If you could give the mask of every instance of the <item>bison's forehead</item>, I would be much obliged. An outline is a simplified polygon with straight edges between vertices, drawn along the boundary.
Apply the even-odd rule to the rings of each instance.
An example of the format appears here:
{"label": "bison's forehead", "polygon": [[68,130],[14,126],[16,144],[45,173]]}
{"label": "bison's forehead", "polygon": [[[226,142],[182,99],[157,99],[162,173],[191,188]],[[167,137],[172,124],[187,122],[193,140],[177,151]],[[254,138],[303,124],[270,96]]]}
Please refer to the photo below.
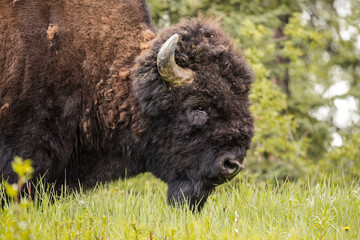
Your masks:
{"label": "bison's forehead", "polygon": [[[151,109],[151,115],[158,113],[158,109],[167,109],[165,102],[170,102],[173,95],[168,92],[179,93],[177,100],[183,100],[188,95],[206,96],[214,102],[221,106],[218,107],[225,111],[232,106],[239,105],[239,109],[245,109],[248,105],[248,97],[247,93],[253,78],[252,73],[243,56],[234,47],[229,39],[216,25],[198,20],[186,20],[175,26],[159,32],[153,41],[150,50],[138,57],[136,66],[132,71],[133,84],[135,92],[135,96],[146,113]],[[195,81],[188,86],[176,87],[171,88],[163,81],[158,72],[156,63],[157,55],[164,43],[174,34],[178,34],[180,39],[177,45],[175,53],[175,61],[180,67],[189,69],[195,72]]]}
{"label": "bison's forehead", "polygon": [[[190,86],[186,87],[181,90],[184,97],[186,93],[205,96],[211,100],[213,104],[217,105],[217,109],[225,113],[234,113],[235,116],[246,110],[248,106],[248,92],[253,79],[253,75],[243,56],[234,48],[226,36],[216,30],[202,26],[209,32],[203,31],[197,31],[195,36],[196,41],[191,41],[191,43],[184,41],[188,37],[186,35],[180,44],[175,55],[176,61],[181,65],[190,68],[196,72],[194,83]],[[201,28],[201,24],[197,27]]]}
{"label": "bison's forehead", "polygon": [[234,48],[232,43],[226,35],[215,26],[209,25],[198,21],[192,22],[190,21],[186,24],[180,25],[178,32],[180,32],[181,40],[178,45],[177,51],[175,56],[178,63],[196,71],[207,71],[210,69],[224,79],[228,80],[236,85],[249,84],[252,82],[252,73],[246,61],[239,51]]}

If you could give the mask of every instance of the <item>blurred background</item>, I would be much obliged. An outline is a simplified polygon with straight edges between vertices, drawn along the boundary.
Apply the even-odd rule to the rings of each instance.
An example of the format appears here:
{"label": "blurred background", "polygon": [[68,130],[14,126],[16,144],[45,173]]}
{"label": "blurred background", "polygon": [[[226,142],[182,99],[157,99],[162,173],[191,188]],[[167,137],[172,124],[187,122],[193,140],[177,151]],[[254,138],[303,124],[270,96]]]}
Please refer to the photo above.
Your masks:
{"label": "blurred background", "polygon": [[351,180],[360,178],[360,113],[359,109],[360,89],[360,0],[254,0],[250,1],[240,0],[148,0],[155,24],[160,28],[176,23],[182,18],[196,17],[200,13],[205,16],[222,16],[222,28],[234,39],[234,43],[246,57],[256,76],[251,93],[252,111],[255,121],[255,134],[252,145],[245,163],[247,169],[244,174],[271,181],[288,179],[293,180],[316,180],[331,175],[332,179]]}

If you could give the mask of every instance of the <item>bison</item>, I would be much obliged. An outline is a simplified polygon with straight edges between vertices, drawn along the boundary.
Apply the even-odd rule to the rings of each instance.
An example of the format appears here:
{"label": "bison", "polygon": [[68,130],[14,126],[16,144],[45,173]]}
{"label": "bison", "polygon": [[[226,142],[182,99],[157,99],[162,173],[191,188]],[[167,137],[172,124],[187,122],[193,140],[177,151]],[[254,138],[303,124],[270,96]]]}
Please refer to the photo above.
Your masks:
{"label": "bison", "polygon": [[131,176],[148,171],[168,184],[168,199],[171,204],[189,202],[191,209],[201,209],[209,194],[216,186],[233,178],[243,167],[243,162],[253,134],[253,121],[249,109],[248,91],[253,80],[253,75],[243,56],[235,49],[231,41],[221,30],[217,20],[200,18],[183,20],[178,24],[158,31],[154,28],[145,0],[15,0],[0,0],[0,175],[12,183],[17,179],[11,168],[11,162],[16,155],[32,159],[35,172],[34,179],[44,175],[47,182],[65,183],[75,189],[80,183],[85,189],[97,183]]}

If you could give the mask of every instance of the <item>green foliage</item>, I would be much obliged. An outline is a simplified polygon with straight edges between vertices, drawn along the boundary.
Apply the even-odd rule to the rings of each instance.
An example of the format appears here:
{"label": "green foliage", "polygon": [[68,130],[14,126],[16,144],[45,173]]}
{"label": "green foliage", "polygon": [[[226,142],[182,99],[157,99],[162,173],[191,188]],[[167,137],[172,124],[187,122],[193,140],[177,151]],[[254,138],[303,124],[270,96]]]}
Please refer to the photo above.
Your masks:
{"label": "green foliage", "polygon": [[262,25],[255,26],[251,21],[245,21],[242,33],[243,36],[247,36],[254,40],[254,45],[245,49],[244,53],[256,76],[256,80],[253,85],[252,91],[250,97],[252,105],[251,110],[255,119],[255,134],[253,139],[252,150],[249,155],[248,160],[248,165],[253,171],[259,175],[265,174],[270,177],[286,178],[291,171],[292,175],[289,177],[298,177],[303,174],[301,164],[306,155],[306,141],[305,137],[298,140],[294,139],[293,133],[296,129],[296,124],[292,115],[288,113],[286,96],[279,87],[271,82],[271,72],[267,69],[265,65],[268,60],[264,60],[267,56],[271,56],[275,50],[275,44],[271,41],[266,44],[259,50],[256,43],[261,44],[262,40],[269,34],[269,30]]}
{"label": "green foliage", "polygon": [[353,178],[360,179],[360,132],[355,132],[343,137],[344,141],[342,146],[333,148],[325,155],[324,160],[321,161],[320,166],[321,170],[327,172],[331,172],[339,176],[340,174],[340,177],[343,173],[348,180]]}

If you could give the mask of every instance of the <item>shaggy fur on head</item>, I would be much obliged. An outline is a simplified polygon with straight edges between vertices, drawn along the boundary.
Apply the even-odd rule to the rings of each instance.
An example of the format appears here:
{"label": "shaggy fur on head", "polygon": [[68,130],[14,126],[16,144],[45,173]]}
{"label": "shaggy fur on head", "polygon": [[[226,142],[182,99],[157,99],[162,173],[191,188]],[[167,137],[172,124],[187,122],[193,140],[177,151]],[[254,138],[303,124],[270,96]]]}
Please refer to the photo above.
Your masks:
{"label": "shaggy fur on head", "polygon": [[[75,187],[80,183],[85,187],[93,186],[100,181],[107,181],[149,171],[169,184],[168,195],[170,203],[188,201],[193,209],[200,209],[215,186],[226,181],[221,165],[224,159],[233,159],[242,163],[249,147],[253,131],[253,121],[249,111],[248,92],[253,76],[244,58],[234,48],[228,37],[224,35],[215,21],[206,21],[199,19],[187,20],[159,32],[154,32],[144,0],[87,0],[81,1],[59,0],[55,1],[35,0],[23,0],[15,2],[0,0],[0,29],[5,29],[0,35],[0,175],[12,182],[17,178],[10,168],[14,155],[33,159],[36,177],[45,175],[46,180],[62,184],[65,179],[68,186]],[[195,74],[194,82],[180,87],[172,87],[160,77],[156,66],[157,55],[164,42],[175,33],[181,36],[174,55],[178,66],[191,69]]]}
{"label": "shaggy fur on head", "polygon": [[[245,60],[233,47],[231,42],[213,21],[204,22],[198,19],[193,20],[186,20],[175,26],[159,32],[151,44],[150,50],[137,58],[135,67],[132,71],[132,81],[134,96],[145,116],[151,119],[152,124],[149,138],[151,152],[147,161],[147,169],[169,184],[169,199],[181,199],[183,194],[191,199],[191,203],[201,206],[215,185],[222,183],[217,165],[218,159],[227,154],[233,155],[243,160],[249,147],[253,132],[253,121],[249,111],[248,92],[253,78],[252,73]],[[156,61],[156,56],[164,42],[175,33],[181,35],[175,54],[175,60],[181,67],[190,69],[196,72],[194,83],[181,87],[176,88],[169,86],[161,78],[157,70]],[[200,105],[204,111],[196,110]]]}

